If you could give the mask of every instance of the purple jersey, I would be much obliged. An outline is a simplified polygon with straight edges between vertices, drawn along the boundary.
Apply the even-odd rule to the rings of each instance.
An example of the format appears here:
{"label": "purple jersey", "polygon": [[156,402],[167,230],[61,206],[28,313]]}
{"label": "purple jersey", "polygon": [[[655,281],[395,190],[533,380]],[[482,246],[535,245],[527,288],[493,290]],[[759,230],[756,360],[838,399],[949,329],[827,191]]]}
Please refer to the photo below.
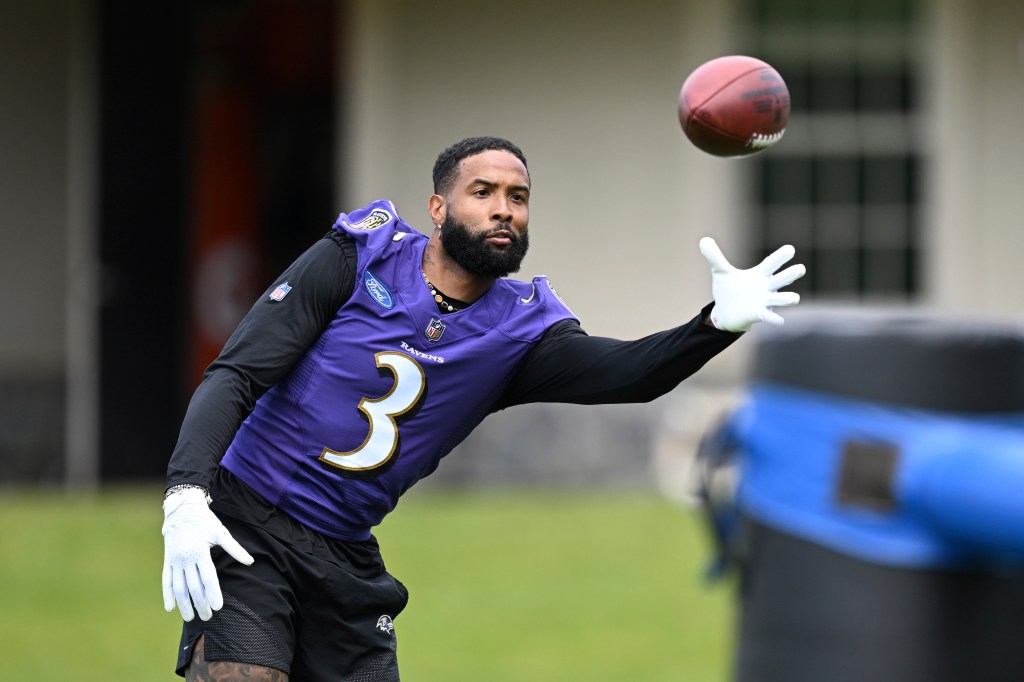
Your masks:
{"label": "purple jersey", "polygon": [[221,464],[274,505],[312,529],[343,540],[363,540],[396,504],[402,492],[438,467],[440,460],[467,436],[490,411],[525,354],[552,324],[573,317],[541,276],[528,283],[501,279],[471,307],[441,316],[422,275],[421,266],[427,238],[403,222],[390,202],[381,200],[350,214],[341,214],[334,228],[353,236],[359,246],[356,282],[352,295],[284,380],[264,394],[239,430]]}

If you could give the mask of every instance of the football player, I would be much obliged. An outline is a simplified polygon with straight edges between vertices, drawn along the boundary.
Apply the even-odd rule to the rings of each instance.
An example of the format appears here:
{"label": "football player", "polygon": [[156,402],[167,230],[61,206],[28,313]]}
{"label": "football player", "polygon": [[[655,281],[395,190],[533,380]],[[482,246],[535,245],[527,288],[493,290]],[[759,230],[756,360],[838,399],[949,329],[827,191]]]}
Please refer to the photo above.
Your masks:
{"label": "football player", "polygon": [[775,273],[794,253],[784,246],[750,271],[733,269],[710,238],[699,245],[711,266],[713,301],[683,325],[630,342],[588,335],[542,276],[526,282],[510,279],[527,252],[531,181],[525,157],[518,147],[498,137],[465,139],[441,152],[436,161],[428,207],[434,226],[429,238],[408,225],[386,199],[339,216],[331,231],[297,259],[253,306],[207,371],[191,401],[169,464],[165,499],[163,597],[168,612],[177,604],[184,621],[176,672],[190,680],[236,680],[249,673],[266,680],[398,681],[394,619],[407,604],[407,589],[386,571],[372,529],[394,508],[402,494],[436,467],[488,414],[520,403],[543,402],[590,404],[650,401],[672,389],[759,321],[783,322],[771,308],[796,304],[796,293],[777,292],[805,273],[799,264]]}

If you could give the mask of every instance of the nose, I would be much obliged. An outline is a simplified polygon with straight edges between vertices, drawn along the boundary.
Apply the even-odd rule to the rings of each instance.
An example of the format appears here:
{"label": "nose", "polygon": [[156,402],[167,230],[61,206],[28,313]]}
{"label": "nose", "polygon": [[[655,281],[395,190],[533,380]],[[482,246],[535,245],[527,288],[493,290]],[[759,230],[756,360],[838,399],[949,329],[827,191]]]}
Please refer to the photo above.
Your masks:
{"label": "nose", "polygon": [[498,195],[495,200],[495,204],[493,208],[491,217],[495,222],[506,223],[511,223],[513,218],[513,214],[510,202],[508,198],[504,196]]}

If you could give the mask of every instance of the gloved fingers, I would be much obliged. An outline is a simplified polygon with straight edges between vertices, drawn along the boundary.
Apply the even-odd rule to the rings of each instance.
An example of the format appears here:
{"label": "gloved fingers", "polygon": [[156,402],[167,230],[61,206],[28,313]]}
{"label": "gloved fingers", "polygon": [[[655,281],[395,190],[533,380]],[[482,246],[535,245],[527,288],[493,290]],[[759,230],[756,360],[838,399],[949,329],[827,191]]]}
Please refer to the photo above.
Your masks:
{"label": "gloved fingers", "polygon": [[799,294],[792,292],[771,292],[766,297],[766,305],[770,307],[784,307],[796,305],[800,300]]}
{"label": "gloved fingers", "polygon": [[756,270],[765,276],[770,275],[780,268],[784,264],[793,258],[795,254],[795,248],[791,245],[784,245],[768,256],[756,267]]}
{"label": "gloved fingers", "polygon": [[[219,610],[223,605],[223,598],[216,569],[211,558],[208,556],[200,560],[198,567],[199,578],[201,580],[207,604],[211,610],[211,616],[213,611]],[[208,618],[203,618],[203,620],[208,620]]]}
{"label": "gloved fingers", "polygon": [[724,256],[714,239],[709,237],[703,237],[699,243],[699,247],[702,254],[708,263],[713,273],[724,273],[733,271],[735,269]]}
{"label": "gloved fingers", "polygon": [[196,614],[204,621],[209,620],[212,616],[212,611],[208,602],[205,591],[197,566],[193,563],[189,563],[185,568],[185,579],[188,587],[188,591],[195,609]]}
{"label": "gloved fingers", "polygon": [[250,565],[254,562],[254,558],[236,541],[227,529],[222,526],[218,538],[217,542],[228,554],[241,563],[245,565]]}
{"label": "gloved fingers", "polygon": [[768,283],[768,288],[772,290],[777,290],[791,284],[806,274],[806,267],[802,264],[795,264],[769,278]]}
{"label": "gloved fingers", "polygon": [[171,579],[172,591],[180,612],[184,621],[192,621],[195,615],[189,595],[187,582],[184,571],[178,567],[171,568]]}
{"label": "gloved fingers", "polygon": [[767,308],[764,308],[759,316],[760,320],[768,324],[775,326],[783,326],[784,322],[782,316]]}
{"label": "gloved fingers", "polygon": [[172,585],[172,572],[170,564],[165,557],[162,573],[162,590],[163,602],[165,611],[169,612],[173,611],[175,602]]}

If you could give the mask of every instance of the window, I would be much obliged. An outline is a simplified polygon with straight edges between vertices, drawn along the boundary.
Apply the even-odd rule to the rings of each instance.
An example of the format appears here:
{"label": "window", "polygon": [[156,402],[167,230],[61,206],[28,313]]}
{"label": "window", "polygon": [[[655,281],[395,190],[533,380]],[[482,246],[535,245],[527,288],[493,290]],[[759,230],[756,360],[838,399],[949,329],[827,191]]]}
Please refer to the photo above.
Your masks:
{"label": "window", "polygon": [[808,266],[808,275],[793,287],[814,300],[847,300],[880,302],[912,300],[919,291],[922,242],[920,199],[922,160],[916,131],[919,113],[915,1],[910,0],[746,0],[742,30],[748,53],[772,64],[786,80],[792,99],[792,112],[784,140],[769,151],[750,159],[752,208],[750,244],[756,261],[785,242],[796,246],[799,260]]}

